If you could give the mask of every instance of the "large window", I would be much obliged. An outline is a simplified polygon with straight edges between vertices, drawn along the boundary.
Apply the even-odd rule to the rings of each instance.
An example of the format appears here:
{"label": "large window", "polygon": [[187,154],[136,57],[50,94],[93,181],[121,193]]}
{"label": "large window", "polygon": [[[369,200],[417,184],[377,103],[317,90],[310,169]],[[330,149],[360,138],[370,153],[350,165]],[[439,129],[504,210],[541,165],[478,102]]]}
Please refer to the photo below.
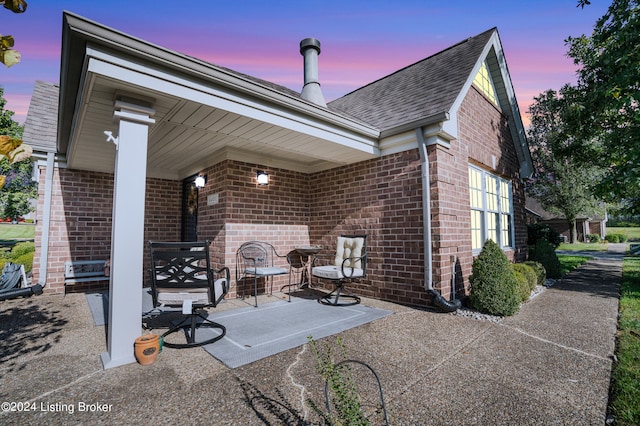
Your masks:
{"label": "large window", "polygon": [[486,240],[491,239],[503,248],[513,248],[513,215],[512,190],[510,182],[476,167],[469,166],[469,184],[471,215],[471,229],[472,247],[475,253],[480,251]]}
{"label": "large window", "polygon": [[481,92],[496,105],[498,105],[496,94],[488,67],[487,66],[486,61],[484,61],[474,80],[474,84],[478,87]]}

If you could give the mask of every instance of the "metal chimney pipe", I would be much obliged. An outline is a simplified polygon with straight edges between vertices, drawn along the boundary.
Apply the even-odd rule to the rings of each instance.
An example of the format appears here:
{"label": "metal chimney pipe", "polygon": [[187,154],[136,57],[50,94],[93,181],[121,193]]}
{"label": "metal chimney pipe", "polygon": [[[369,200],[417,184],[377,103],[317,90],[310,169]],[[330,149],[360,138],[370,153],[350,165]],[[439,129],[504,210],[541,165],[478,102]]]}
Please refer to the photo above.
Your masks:
{"label": "metal chimney pipe", "polygon": [[316,38],[306,38],[300,42],[300,52],[304,58],[304,85],[301,93],[301,97],[306,100],[321,106],[326,107],[326,103],[323,96],[318,78],[318,56],[321,52],[320,43]]}

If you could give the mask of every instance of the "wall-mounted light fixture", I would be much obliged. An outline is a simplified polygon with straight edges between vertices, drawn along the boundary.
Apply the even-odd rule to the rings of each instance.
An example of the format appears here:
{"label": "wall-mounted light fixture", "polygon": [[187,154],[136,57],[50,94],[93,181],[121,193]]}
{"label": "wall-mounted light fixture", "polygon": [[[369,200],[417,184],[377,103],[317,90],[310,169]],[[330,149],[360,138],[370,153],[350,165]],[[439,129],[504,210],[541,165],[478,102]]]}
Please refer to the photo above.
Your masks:
{"label": "wall-mounted light fixture", "polygon": [[205,185],[207,181],[207,176],[205,175],[198,175],[194,180],[194,184],[196,188],[203,188]]}
{"label": "wall-mounted light fixture", "polygon": [[257,171],[257,181],[259,185],[264,186],[269,184],[269,176],[266,172],[259,170],[261,171]]}

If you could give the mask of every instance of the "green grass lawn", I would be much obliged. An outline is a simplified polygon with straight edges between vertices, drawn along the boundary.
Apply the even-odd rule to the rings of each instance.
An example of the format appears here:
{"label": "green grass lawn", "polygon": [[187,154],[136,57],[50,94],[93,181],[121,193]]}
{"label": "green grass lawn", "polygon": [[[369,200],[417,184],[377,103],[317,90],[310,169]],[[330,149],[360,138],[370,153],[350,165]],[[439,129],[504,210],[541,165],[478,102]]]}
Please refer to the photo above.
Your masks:
{"label": "green grass lawn", "polygon": [[31,224],[20,224],[0,223],[0,240],[30,240],[34,239],[35,231],[35,225]]}
{"label": "green grass lawn", "polygon": [[572,244],[566,243],[562,243],[558,246],[557,250],[570,251],[607,251],[608,244],[604,243],[578,243]]}
{"label": "green grass lawn", "polygon": [[623,277],[620,304],[620,314],[618,326],[618,345],[616,353],[618,361],[614,366],[612,376],[612,387],[610,409],[615,417],[615,424],[623,426],[640,425],[640,257],[633,257],[629,256],[624,258],[623,267]]}
{"label": "green grass lawn", "polygon": [[607,233],[609,234],[614,233],[618,233],[625,234],[628,238],[630,240],[640,241],[640,227],[607,227]]}
{"label": "green grass lawn", "polygon": [[591,257],[585,256],[567,255],[559,254],[558,257],[561,265],[562,277],[574,269],[585,263],[591,259]]}

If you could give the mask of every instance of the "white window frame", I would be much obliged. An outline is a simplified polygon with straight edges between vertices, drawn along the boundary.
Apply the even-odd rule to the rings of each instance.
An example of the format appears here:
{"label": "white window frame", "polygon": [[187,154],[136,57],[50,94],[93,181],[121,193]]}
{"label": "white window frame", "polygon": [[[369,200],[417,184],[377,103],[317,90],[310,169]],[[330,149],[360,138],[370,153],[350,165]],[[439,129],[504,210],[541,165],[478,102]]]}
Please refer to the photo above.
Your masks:
{"label": "white window frame", "polygon": [[[469,164],[469,174],[473,171],[480,174],[480,178],[481,188],[472,187],[471,179],[469,183],[470,199],[472,243],[473,254],[476,255],[481,251],[482,247],[490,235],[489,226],[489,219],[490,215],[496,215],[495,229],[492,233],[491,238],[495,240],[499,247],[504,250],[512,250],[515,246],[513,195],[512,182],[478,167]],[[480,215],[479,231],[480,235],[478,239],[478,227],[474,228],[473,215],[477,216]],[[488,180],[494,180],[496,188],[492,188],[491,193],[487,187]],[[508,225],[509,229],[504,229],[503,222],[503,216],[508,215]],[[496,199],[494,199],[490,206],[489,200],[490,194],[494,194]],[[476,194],[476,207],[471,200]],[[474,246],[474,240],[478,240],[481,244]],[[477,195],[480,195],[480,202],[477,202]],[[504,195],[505,189],[508,193]]]}

